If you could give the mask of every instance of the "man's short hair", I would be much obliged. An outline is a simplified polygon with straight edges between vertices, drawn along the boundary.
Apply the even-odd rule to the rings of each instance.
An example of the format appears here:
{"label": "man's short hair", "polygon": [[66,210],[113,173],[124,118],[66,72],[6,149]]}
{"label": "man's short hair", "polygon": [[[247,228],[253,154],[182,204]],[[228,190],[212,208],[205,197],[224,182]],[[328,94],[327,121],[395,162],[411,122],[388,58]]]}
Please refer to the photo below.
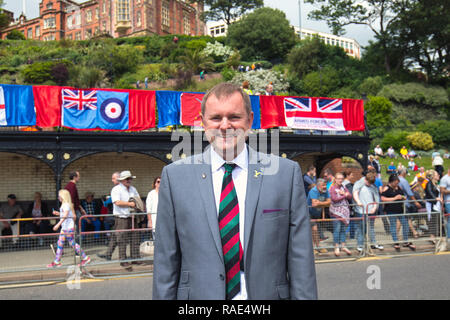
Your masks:
{"label": "man's short hair", "polygon": [[376,177],[376,173],[372,172],[367,172],[365,176],[366,179],[369,183],[373,184],[375,181]]}
{"label": "man's short hair", "polygon": [[73,180],[74,178],[78,176],[78,172],[76,171],[72,172],[69,174],[69,180]]}
{"label": "man's short hair", "polygon": [[16,199],[16,195],[14,194],[10,194],[6,197],[9,199]]}
{"label": "man's short hair", "polygon": [[327,183],[325,179],[321,178],[319,178],[318,180],[317,178],[316,185],[322,184],[326,184]]}
{"label": "man's short hair", "polygon": [[215,86],[206,93],[203,98],[201,105],[201,112],[203,116],[205,113],[206,102],[211,95],[213,95],[218,99],[227,98],[237,92],[241,95],[243,100],[245,109],[248,115],[250,115],[252,111],[250,98],[239,86],[231,83],[224,82],[219,84]]}
{"label": "man's short hair", "polygon": [[398,175],[401,175],[406,174],[406,169],[405,168],[401,168],[399,169],[398,170]]}
{"label": "man's short hair", "polygon": [[313,171],[315,168],[315,166],[313,165],[311,165],[307,167],[307,172]]}

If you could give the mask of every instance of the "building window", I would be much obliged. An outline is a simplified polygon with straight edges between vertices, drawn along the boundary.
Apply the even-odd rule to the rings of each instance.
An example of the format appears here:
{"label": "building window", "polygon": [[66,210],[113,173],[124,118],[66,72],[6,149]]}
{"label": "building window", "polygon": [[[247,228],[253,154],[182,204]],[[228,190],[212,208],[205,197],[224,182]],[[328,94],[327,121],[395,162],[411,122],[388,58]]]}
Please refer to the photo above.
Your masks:
{"label": "building window", "polygon": [[86,15],[86,20],[87,22],[91,22],[92,20],[92,10],[88,9],[90,10],[87,10]]}
{"label": "building window", "polygon": [[40,36],[40,26],[36,26],[35,29],[35,36],[38,37]]}
{"label": "building window", "polygon": [[44,20],[44,29],[53,28],[57,27],[56,26],[56,21],[55,17],[51,17],[53,18],[48,18]]}
{"label": "building window", "polygon": [[98,21],[99,17],[99,9],[97,6],[95,9],[95,19],[97,19]]}
{"label": "building window", "polygon": [[120,21],[128,21],[130,20],[129,7],[129,0],[118,0],[117,5],[117,20]]}
{"label": "building window", "polygon": [[69,16],[67,19],[67,26],[70,30],[73,26],[73,16]]}
{"label": "building window", "polygon": [[71,40],[73,40],[73,34],[70,34],[66,36],[66,39]]}
{"label": "building window", "polygon": [[106,12],[106,1],[107,0],[103,1],[102,9],[102,13],[105,14]]}
{"label": "building window", "polygon": [[136,25],[139,27],[141,26],[142,22],[141,12],[139,10],[137,13],[136,21]]}
{"label": "building window", "polygon": [[29,28],[27,31],[27,39],[32,39],[33,35],[33,31],[32,28]]}
{"label": "building window", "polygon": [[170,27],[170,11],[169,4],[167,1],[163,1],[162,6],[161,18],[162,24],[163,26]]}
{"label": "building window", "polygon": [[81,40],[81,31],[77,32],[75,34],[75,40]]}
{"label": "building window", "polygon": [[51,2],[46,5],[47,10],[53,9],[53,3]]}
{"label": "building window", "polygon": [[81,14],[77,14],[75,17],[75,24],[78,26],[82,25],[81,24]]}
{"label": "building window", "polygon": [[184,13],[183,18],[183,30],[184,34],[189,35],[190,35],[191,30],[190,29],[190,22],[189,15],[188,13]]}
{"label": "building window", "polygon": [[90,39],[92,36],[92,29],[86,29],[85,34],[85,39]]}
{"label": "building window", "polygon": [[97,27],[95,27],[94,35],[99,35],[100,33],[100,29],[97,25]]}
{"label": "building window", "polygon": [[102,23],[102,27],[103,31],[107,32],[106,31],[107,25],[106,21],[103,21]]}

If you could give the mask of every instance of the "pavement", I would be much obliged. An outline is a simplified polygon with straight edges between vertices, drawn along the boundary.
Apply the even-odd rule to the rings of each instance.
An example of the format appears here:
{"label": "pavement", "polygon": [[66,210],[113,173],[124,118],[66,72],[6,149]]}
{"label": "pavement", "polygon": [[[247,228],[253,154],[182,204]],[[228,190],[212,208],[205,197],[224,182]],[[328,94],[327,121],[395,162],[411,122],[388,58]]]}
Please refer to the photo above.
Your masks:
{"label": "pavement", "polygon": [[[51,263],[54,259],[54,254],[50,246],[43,246],[27,250],[19,249],[6,251],[4,248],[0,253],[0,283],[6,283],[53,280],[64,280],[70,277],[74,272],[74,265],[79,264],[79,257],[74,255],[73,249],[68,246],[65,247],[64,254],[61,261],[63,266],[56,268],[47,268],[47,264]],[[153,250],[150,250],[149,254],[142,257],[143,265],[132,265],[132,268],[125,268],[120,266],[118,259],[118,248],[114,251],[111,261],[107,261],[98,257],[97,254],[106,252],[106,245],[93,245],[82,249],[90,256],[91,262],[81,270],[86,277],[96,277],[108,275],[117,275],[143,273],[149,273],[153,271]]]}

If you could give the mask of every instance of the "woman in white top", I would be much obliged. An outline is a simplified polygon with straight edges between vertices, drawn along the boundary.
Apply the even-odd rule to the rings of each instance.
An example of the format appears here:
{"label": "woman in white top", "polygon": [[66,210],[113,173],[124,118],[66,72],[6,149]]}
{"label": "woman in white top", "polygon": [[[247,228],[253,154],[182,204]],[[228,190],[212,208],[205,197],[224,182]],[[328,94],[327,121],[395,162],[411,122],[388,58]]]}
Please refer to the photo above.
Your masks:
{"label": "woman in white top", "polygon": [[75,218],[74,209],[69,191],[63,189],[59,191],[58,197],[61,204],[60,211],[53,211],[53,215],[59,215],[60,219],[58,223],[54,226],[53,230],[56,231],[61,227],[60,235],[58,239],[57,245],[57,249],[55,259],[51,264],[47,265],[47,267],[52,268],[61,266],[61,259],[63,252],[64,243],[66,239],[75,250],[77,254],[81,256],[81,266],[83,266],[90,262],[90,257],[85,254],[85,253],[75,241],[75,231],[74,233],[75,225]]}
{"label": "woman in white top", "polygon": [[153,238],[154,240],[155,234],[156,220],[158,201],[158,195],[161,178],[162,177],[158,177],[154,179],[153,186],[153,190],[150,191],[147,196],[146,201],[146,205],[148,216],[148,228],[152,228],[152,232]]}

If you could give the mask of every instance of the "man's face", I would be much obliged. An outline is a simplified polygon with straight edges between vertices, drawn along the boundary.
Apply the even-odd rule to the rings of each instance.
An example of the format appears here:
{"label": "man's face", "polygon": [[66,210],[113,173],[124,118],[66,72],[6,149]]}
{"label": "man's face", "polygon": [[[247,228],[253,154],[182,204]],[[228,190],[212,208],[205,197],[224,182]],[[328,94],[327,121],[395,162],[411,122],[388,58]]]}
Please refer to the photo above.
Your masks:
{"label": "man's face", "polygon": [[324,183],[318,183],[317,186],[317,190],[318,188],[319,192],[323,193],[326,192],[326,184]]}
{"label": "man's face", "polygon": [[241,94],[237,92],[228,97],[223,97],[219,100],[215,95],[210,95],[206,103],[204,113],[201,117],[207,138],[214,148],[216,152],[220,154],[225,160],[230,160],[234,159],[244,146],[246,137],[251,127],[253,120],[253,112],[249,115],[246,111]]}
{"label": "man's face", "polygon": [[8,198],[7,201],[9,205],[10,206],[14,206],[16,203],[16,199]]}
{"label": "man's face", "polygon": [[133,178],[132,180],[132,178],[128,178],[124,180],[122,180],[122,184],[127,187],[130,187],[132,183]]}
{"label": "man's face", "polygon": [[74,179],[77,183],[80,179],[80,174],[78,171],[77,174],[74,178]]}
{"label": "man's face", "polygon": [[115,174],[114,174],[112,176],[112,182],[115,186],[116,185],[120,182],[118,181],[119,175]]}

